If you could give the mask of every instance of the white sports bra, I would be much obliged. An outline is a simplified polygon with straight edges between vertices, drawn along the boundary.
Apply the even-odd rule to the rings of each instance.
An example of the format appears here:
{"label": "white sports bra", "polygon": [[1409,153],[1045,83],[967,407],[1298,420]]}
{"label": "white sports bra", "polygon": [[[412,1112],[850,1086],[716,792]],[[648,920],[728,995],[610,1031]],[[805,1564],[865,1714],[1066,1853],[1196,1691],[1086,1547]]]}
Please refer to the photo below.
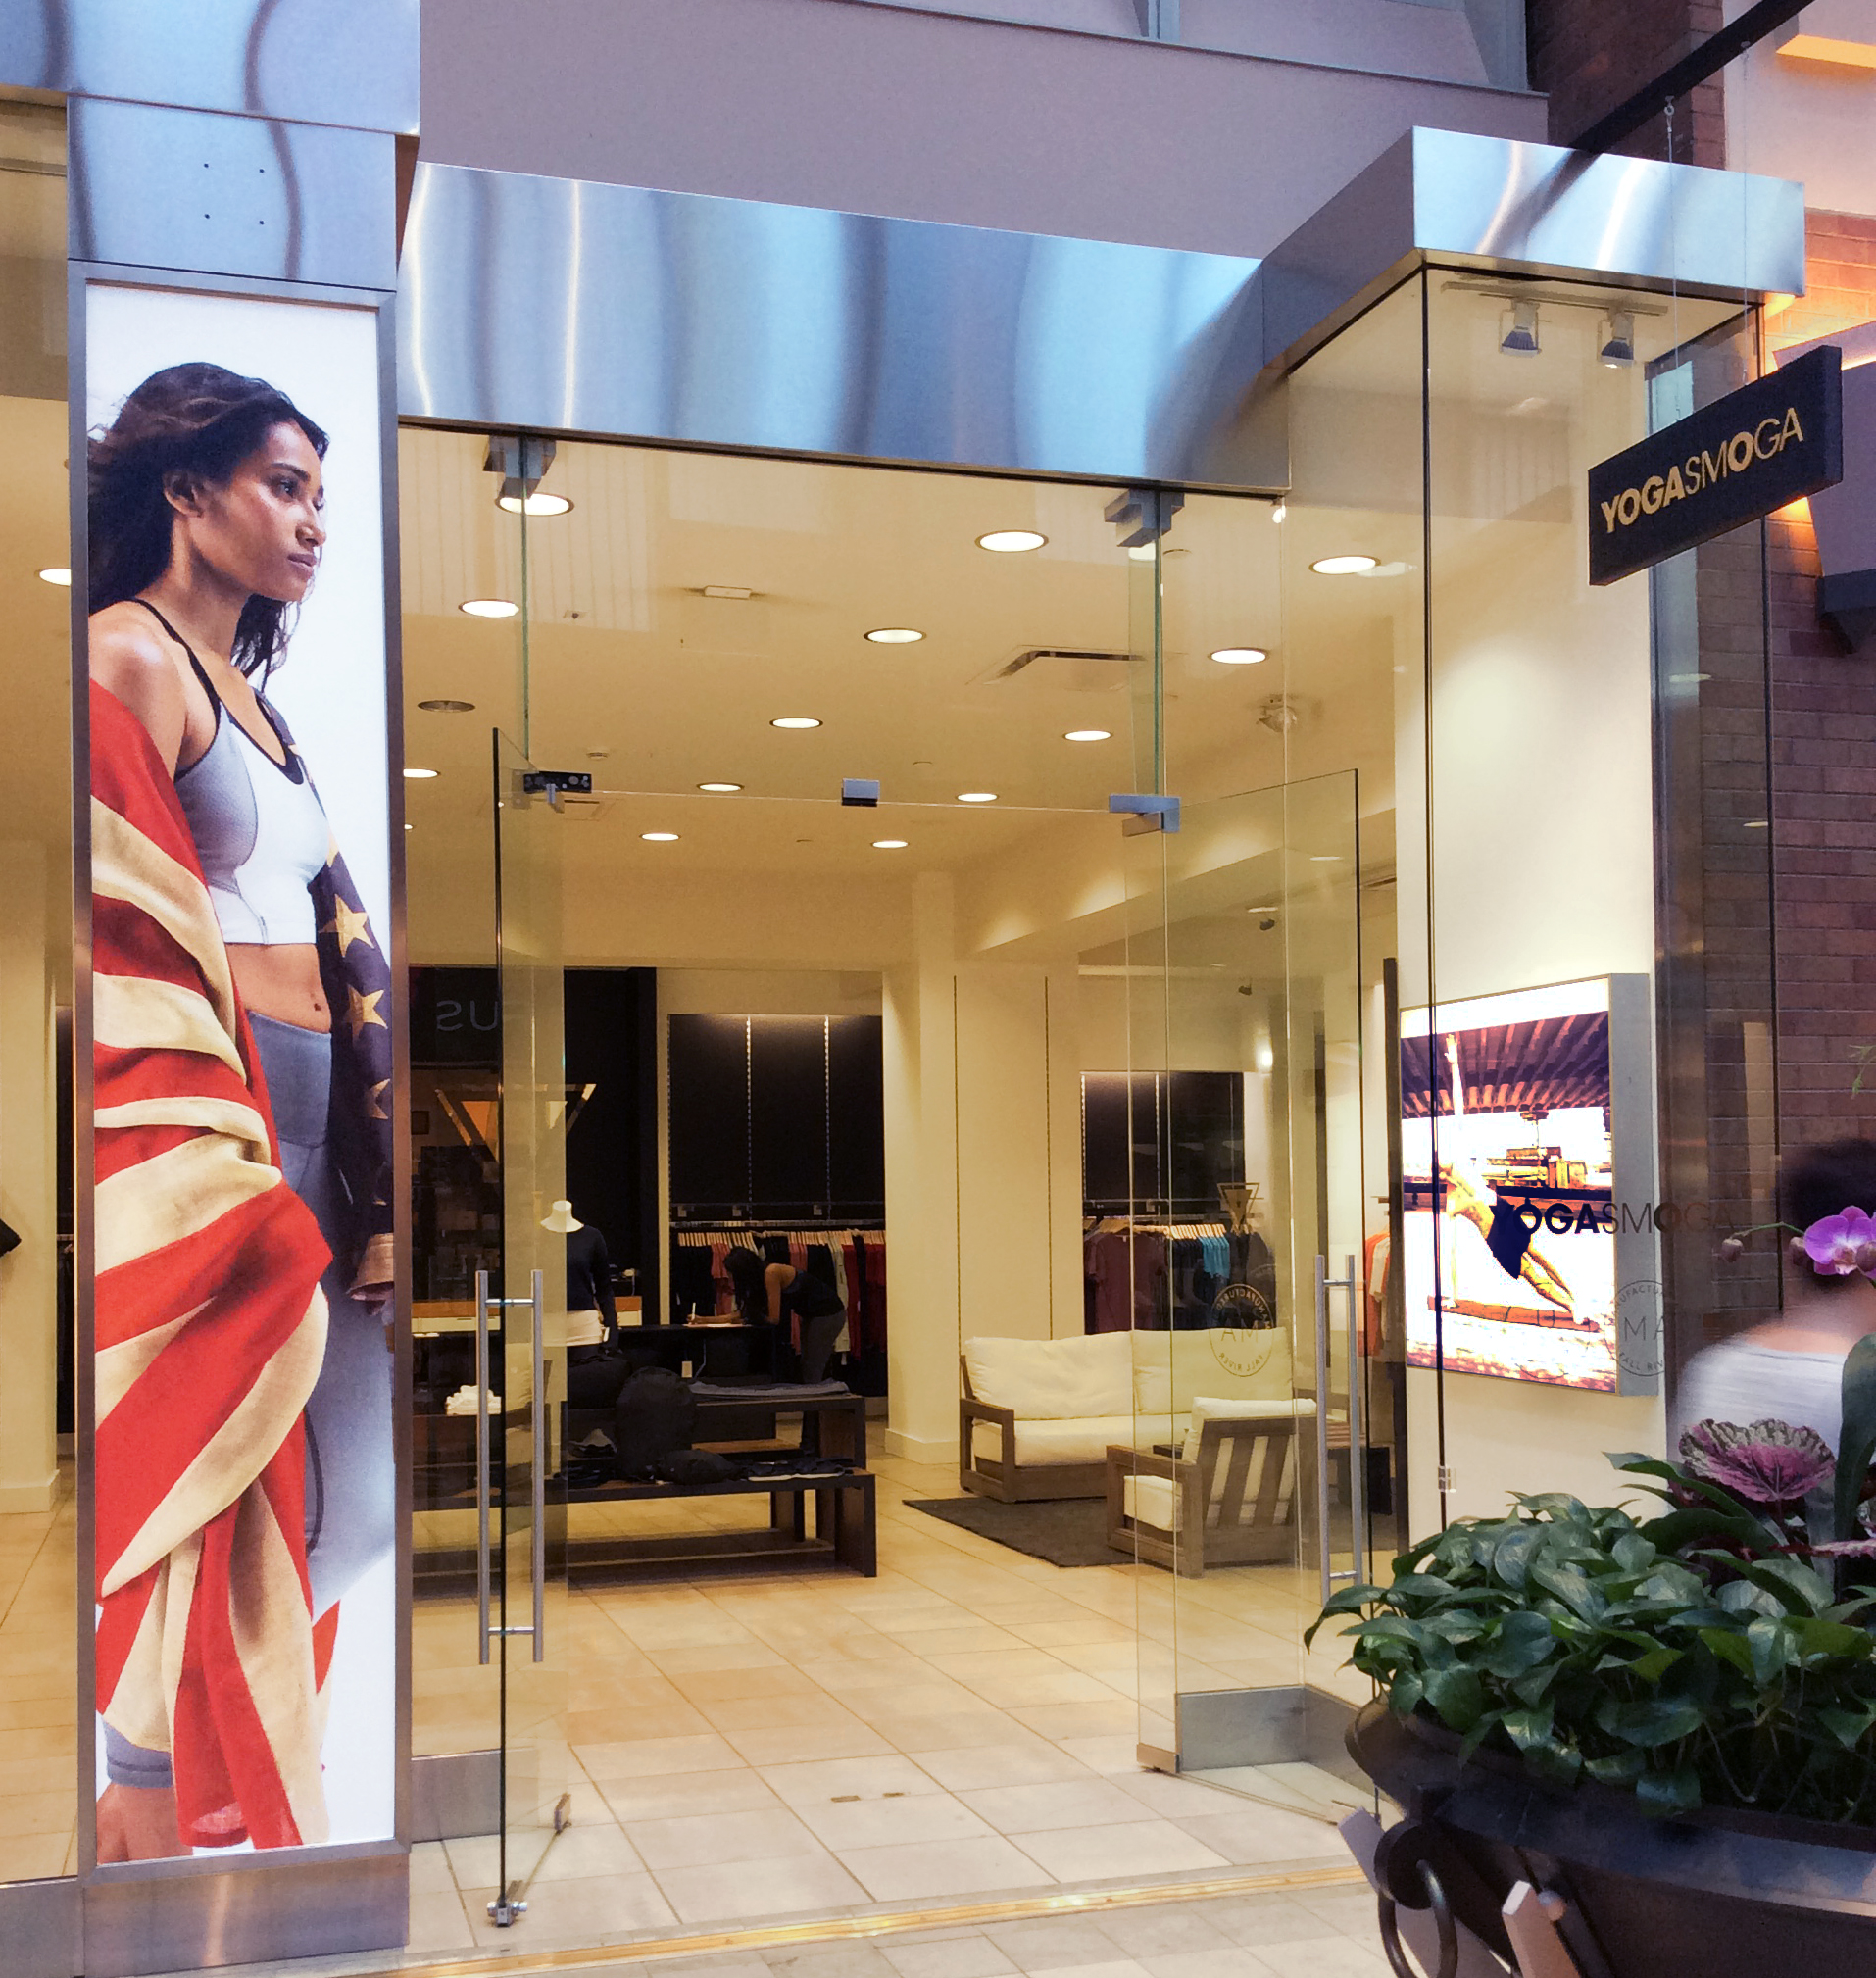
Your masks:
{"label": "white sports bra", "polygon": [[313,944],[318,930],[309,887],[326,864],[331,836],[323,809],[282,722],[257,691],[257,702],[285,754],[285,765],[277,764],[232,717],[193,651],[156,608],[137,598],[184,652],[215,708],[216,727],[211,745],[196,762],[177,771],[174,786],[198,853],[221,932],[225,942],[258,945]]}

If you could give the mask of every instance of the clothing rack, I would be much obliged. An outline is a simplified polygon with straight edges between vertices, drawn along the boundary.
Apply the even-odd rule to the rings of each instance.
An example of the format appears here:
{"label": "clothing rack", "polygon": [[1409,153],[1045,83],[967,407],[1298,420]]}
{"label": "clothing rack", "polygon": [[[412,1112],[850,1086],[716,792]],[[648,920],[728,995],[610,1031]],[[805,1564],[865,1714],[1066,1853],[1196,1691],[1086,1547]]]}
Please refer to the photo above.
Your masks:
{"label": "clothing rack", "polygon": [[673,1242],[683,1247],[708,1249],[731,1236],[773,1238],[806,1245],[841,1241],[856,1236],[886,1239],[886,1224],[855,1221],[840,1225],[785,1226],[767,1223],[723,1223],[705,1225],[690,1224],[672,1231]]}
{"label": "clothing rack", "polygon": [[1221,1220],[1200,1221],[1172,1221],[1157,1217],[1111,1215],[1084,1219],[1083,1236],[1113,1234],[1158,1234],[1180,1240],[1190,1240],[1230,1235],[1229,1226]]}

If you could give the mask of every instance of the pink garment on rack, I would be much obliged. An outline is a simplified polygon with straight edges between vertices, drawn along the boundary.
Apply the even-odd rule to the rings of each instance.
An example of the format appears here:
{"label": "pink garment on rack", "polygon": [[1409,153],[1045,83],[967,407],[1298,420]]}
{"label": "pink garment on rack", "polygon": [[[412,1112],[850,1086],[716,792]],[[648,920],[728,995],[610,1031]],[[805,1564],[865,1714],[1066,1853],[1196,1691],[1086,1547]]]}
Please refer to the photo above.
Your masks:
{"label": "pink garment on rack", "polygon": [[1085,1244],[1085,1270],[1094,1287],[1092,1331],[1100,1333],[1132,1330],[1134,1321],[1132,1262],[1127,1236],[1110,1232],[1094,1235]]}
{"label": "pink garment on rack", "polygon": [[715,1295],[714,1315],[724,1316],[734,1310],[734,1289],[728,1277],[725,1260],[732,1245],[726,1241],[713,1241],[710,1246],[713,1287]]}
{"label": "pink garment on rack", "polygon": [[887,1344],[887,1261],[884,1234],[875,1237],[868,1235],[865,1246],[865,1279],[867,1294],[867,1327],[869,1347],[884,1350]]}

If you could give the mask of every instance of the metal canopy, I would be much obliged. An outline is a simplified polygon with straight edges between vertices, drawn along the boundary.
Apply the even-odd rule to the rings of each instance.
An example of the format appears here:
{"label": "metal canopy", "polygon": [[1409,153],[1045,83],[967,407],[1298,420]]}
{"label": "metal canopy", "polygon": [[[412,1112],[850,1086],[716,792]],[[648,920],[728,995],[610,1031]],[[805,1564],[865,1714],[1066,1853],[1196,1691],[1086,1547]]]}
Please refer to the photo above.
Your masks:
{"label": "metal canopy", "polygon": [[1288,481],[1281,406],[1256,388],[1266,368],[1287,369],[1421,260],[1709,293],[1802,291],[1802,188],[1780,181],[1442,131],[1414,130],[1387,151],[1264,261],[442,167],[420,167],[404,241],[399,409],[409,419],[850,459],[1216,487],[1279,489]]}

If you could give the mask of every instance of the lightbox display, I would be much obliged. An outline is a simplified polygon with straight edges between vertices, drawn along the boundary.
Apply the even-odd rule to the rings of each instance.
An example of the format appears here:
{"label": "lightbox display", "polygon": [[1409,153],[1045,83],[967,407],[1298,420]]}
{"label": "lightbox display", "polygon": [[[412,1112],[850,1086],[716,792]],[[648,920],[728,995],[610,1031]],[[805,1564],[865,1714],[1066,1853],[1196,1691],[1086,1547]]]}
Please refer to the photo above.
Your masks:
{"label": "lightbox display", "polygon": [[1658,1374],[1659,1287],[1654,1268],[1652,1120],[1645,977],[1617,976],[1520,990],[1403,1013],[1402,1072],[1404,1226],[1403,1274],[1409,1365],[1619,1393],[1652,1391]]}

